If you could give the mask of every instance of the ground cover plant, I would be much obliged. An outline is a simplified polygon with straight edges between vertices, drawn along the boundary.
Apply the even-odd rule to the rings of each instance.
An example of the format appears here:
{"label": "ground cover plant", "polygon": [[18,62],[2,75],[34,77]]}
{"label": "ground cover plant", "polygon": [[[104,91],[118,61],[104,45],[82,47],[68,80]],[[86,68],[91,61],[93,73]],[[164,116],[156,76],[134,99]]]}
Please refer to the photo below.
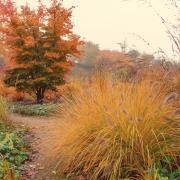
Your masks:
{"label": "ground cover plant", "polygon": [[137,83],[115,83],[108,79],[98,78],[94,82],[89,88],[81,91],[74,95],[73,99],[66,99],[66,103],[60,110],[64,120],[61,129],[62,138],[60,141],[60,151],[59,149],[60,158],[58,166],[61,174],[72,179],[76,177],[82,177],[86,179],[109,179],[111,180],[124,178],[139,179],[159,179],[163,178],[176,179],[179,175],[178,165],[179,151],[178,139],[180,131],[178,126],[179,118],[175,113],[175,109],[172,102],[167,101],[166,96],[166,85],[162,83],[158,84],[154,84],[148,81],[144,81]]}
{"label": "ground cover plant", "polygon": [[21,169],[20,169],[22,164],[28,157],[28,153],[26,147],[26,145],[23,139],[24,131],[23,131],[12,126],[8,120],[8,106],[4,98],[0,97],[0,179],[8,179],[6,180],[13,179],[19,179],[21,173]]}
{"label": "ground cover plant", "polygon": [[28,159],[28,150],[26,149],[26,145],[23,139],[24,132],[20,130],[16,130],[13,128],[8,128],[10,127],[2,124],[0,124],[0,179],[19,179],[21,174],[21,167],[24,161]]}
{"label": "ground cover plant", "polygon": [[16,113],[23,115],[32,116],[47,116],[54,112],[56,109],[57,105],[55,104],[47,103],[49,104],[30,104],[32,105],[14,103],[10,105],[10,110],[11,112]]}

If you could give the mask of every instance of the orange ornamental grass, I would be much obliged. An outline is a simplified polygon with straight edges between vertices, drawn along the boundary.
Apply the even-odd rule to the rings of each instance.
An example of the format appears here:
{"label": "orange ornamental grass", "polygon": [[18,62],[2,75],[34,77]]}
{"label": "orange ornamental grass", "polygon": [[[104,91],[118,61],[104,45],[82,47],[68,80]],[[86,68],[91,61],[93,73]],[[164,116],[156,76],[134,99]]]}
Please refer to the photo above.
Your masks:
{"label": "orange ornamental grass", "polygon": [[3,98],[0,94],[0,122],[5,121],[8,119],[8,105],[5,99],[6,98]]}
{"label": "orange ornamental grass", "polygon": [[124,178],[141,179],[155,178],[156,170],[155,164],[162,162],[163,158],[170,156],[173,158],[173,167],[177,166],[176,159],[179,153],[178,143],[180,130],[177,126],[179,120],[178,116],[174,114],[175,109],[172,103],[165,102],[165,97],[166,87],[161,85],[154,85],[146,81],[137,84],[123,83],[112,83],[110,78],[99,77],[94,80],[92,85],[87,89],[83,89],[74,94],[72,99],[65,98],[65,104],[59,109],[59,113],[63,118],[63,122],[60,130],[62,137],[59,141],[60,143],[60,148],[59,152],[60,158],[58,166],[61,174],[73,178],[82,177],[89,180],[112,180]]}

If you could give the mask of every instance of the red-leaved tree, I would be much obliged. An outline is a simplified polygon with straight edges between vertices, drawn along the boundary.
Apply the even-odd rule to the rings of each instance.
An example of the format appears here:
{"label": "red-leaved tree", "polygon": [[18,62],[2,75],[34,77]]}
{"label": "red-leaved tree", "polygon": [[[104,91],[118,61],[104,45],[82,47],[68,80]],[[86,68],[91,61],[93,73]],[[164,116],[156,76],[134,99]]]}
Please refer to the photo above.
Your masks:
{"label": "red-leaved tree", "polygon": [[73,8],[68,9],[64,8],[61,1],[57,0],[51,0],[50,7],[45,6],[40,0],[37,10],[31,9],[28,5],[22,6],[20,11],[11,0],[0,0],[0,23],[1,21],[0,32],[1,42],[5,45],[8,50],[8,56],[5,57],[9,62],[10,68],[6,73],[5,84],[8,86],[15,87],[19,91],[23,91],[36,94],[37,103],[43,103],[44,95],[47,90],[51,90],[55,91],[57,86],[65,83],[65,75],[69,72],[72,65],[69,56],[77,56],[80,54],[77,48],[82,42],[79,37],[73,33],[73,25],[71,20]]}

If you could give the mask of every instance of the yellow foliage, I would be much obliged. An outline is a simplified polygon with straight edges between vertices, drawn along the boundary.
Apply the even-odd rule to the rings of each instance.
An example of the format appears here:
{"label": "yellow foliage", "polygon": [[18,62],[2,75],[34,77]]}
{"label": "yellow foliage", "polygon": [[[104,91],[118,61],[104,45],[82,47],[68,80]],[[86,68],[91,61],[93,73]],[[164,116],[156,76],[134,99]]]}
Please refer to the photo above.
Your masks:
{"label": "yellow foliage", "polygon": [[7,118],[8,112],[7,114],[8,110],[8,106],[6,101],[1,95],[0,98],[0,121],[4,121],[8,119]]}
{"label": "yellow foliage", "polygon": [[72,96],[80,91],[82,87],[82,85],[79,81],[75,80],[76,81],[73,81],[64,85],[64,86],[59,87],[59,92],[61,92],[62,96],[70,98],[72,98]]}
{"label": "yellow foliage", "polygon": [[77,177],[81,175],[90,180],[103,179],[107,179],[111,180],[125,178],[143,179],[148,176],[148,171],[153,168],[154,163],[161,161],[163,157],[169,155],[175,158],[179,151],[178,145],[179,127],[177,126],[179,119],[174,113],[175,110],[173,104],[165,102],[166,87],[157,84],[153,84],[148,81],[143,81],[139,83],[112,83],[111,78],[98,77],[100,78],[95,78],[91,86],[74,94],[72,99],[68,98],[65,99],[65,105],[59,109],[60,116],[63,116],[63,122],[60,130],[62,137],[60,140],[60,156],[59,167],[61,174],[65,173],[72,177]]}

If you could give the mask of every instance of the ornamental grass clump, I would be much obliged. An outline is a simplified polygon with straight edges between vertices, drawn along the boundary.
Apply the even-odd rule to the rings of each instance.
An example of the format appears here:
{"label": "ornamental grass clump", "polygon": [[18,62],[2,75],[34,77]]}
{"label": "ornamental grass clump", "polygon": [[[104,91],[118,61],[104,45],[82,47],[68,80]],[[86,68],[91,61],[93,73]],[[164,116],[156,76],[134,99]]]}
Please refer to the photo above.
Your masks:
{"label": "ornamental grass clump", "polygon": [[164,159],[169,158],[172,160],[165,164],[168,171],[173,171],[177,166],[177,160],[179,152],[178,145],[179,129],[177,125],[179,120],[178,115],[174,114],[175,110],[172,102],[165,102],[166,88],[164,85],[153,84],[146,81],[138,83],[115,83],[109,78],[100,77],[95,79],[89,88],[81,90],[70,99],[65,98],[64,106],[59,109],[60,113],[64,120],[60,129],[62,137],[60,140],[60,148],[59,152],[60,158],[58,166],[61,174],[71,178],[80,177],[91,180],[112,180],[124,178],[141,179],[150,179],[159,176],[160,168],[165,166]]}
{"label": "ornamental grass clump", "polygon": [[1,95],[0,97],[0,122],[5,121],[7,120],[8,110],[8,106],[6,101]]}

